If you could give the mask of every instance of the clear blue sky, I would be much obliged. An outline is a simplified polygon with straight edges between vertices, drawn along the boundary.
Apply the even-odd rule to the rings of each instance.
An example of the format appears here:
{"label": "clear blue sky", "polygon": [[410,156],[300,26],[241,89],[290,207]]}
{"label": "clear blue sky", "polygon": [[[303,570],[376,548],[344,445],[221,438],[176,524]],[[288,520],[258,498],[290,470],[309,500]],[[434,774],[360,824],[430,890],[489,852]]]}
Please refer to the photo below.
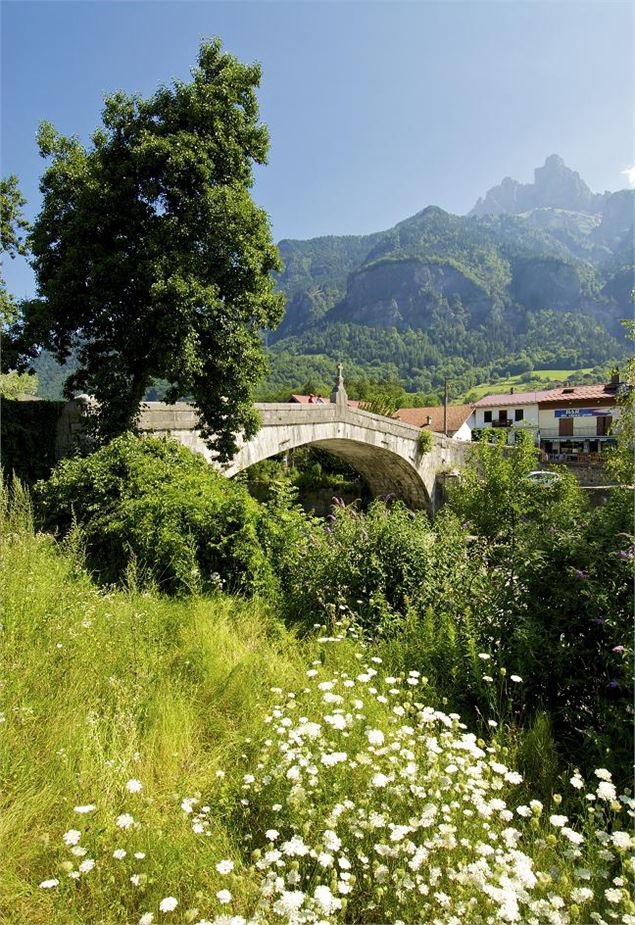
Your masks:
{"label": "clear blue sky", "polygon": [[[244,60],[262,63],[261,114],[272,135],[269,164],[257,171],[253,197],[271,216],[274,238],[364,233],[386,228],[430,204],[464,214],[487,189],[508,175],[527,183],[548,154],[558,153],[597,191],[627,187],[622,171],[634,165],[633,138],[633,4],[619,0],[468,0],[424,0],[408,2],[317,2],[261,0],[257,2],[178,2],[171,0],[76,2],[2,0],[2,174],[18,174],[31,217],[38,211],[38,182],[44,163],[36,153],[35,134],[39,120],[48,119],[62,132],[86,139],[99,122],[103,95],[118,89],[146,94],[175,77],[187,80],[201,37],[221,36],[226,49]],[[18,260],[4,268],[11,290],[20,297],[33,291],[30,270]]]}

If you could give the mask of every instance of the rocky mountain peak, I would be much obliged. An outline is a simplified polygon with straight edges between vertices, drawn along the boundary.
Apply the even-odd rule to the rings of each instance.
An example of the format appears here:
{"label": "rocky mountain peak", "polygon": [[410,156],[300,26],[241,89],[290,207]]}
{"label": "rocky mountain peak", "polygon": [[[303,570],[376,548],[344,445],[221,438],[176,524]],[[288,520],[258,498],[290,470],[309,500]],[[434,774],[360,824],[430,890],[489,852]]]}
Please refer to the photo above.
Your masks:
{"label": "rocky mountain peak", "polygon": [[544,165],[534,169],[534,183],[522,184],[507,176],[502,182],[488,191],[484,197],[480,198],[469,214],[476,215],[509,213],[516,214],[539,208],[554,208],[585,212],[595,212],[603,200],[601,194],[594,194],[576,171],[570,169],[559,155],[553,154],[546,158]]}

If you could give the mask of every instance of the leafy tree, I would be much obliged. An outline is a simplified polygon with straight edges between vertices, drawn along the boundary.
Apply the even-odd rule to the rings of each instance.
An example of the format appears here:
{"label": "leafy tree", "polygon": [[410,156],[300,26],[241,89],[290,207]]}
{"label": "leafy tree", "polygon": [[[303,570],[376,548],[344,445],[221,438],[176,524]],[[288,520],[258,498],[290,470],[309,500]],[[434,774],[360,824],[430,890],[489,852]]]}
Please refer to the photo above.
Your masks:
{"label": "leafy tree", "polygon": [[[24,198],[19,190],[17,177],[12,175],[7,178],[0,179],[0,253],[3,257],[8,254],[13,259],[18,255],[25,255],[27,251],[25,235],[30,226],[23,214]],[[16,357],[11,338],[6,338],[6,326],[16,322],[18,311],[18,305],[14,298],[7,290],[3,274],[0,271],[0,330],[3,336],[3,348],[0,355],[1,369],[3,373],[12,368]],[[2,378],[0,385],[4,390],[5,382]],[[10,383],[6,386],[10,391]]]}
{"label": "leafy tree", "polygon": [[259,331],[279,323],[284,296],[274,293],[271,271],[281,268],[266,214],[251,200],[252,166],[267,162],[268,132],[258,120],[259,65],[245,65],[221,50],[220,40],[202,43],[191,81],[162,86],[148,99],[117,92],[106,99],[100,126],[86,148],[76,137],[63,137],[48,123],[41,124],[38,139],[41,155],[52,160],[42,178],[43,205],[31,236],[40,297],[25,306],[24,353],[32,353],[42,346],[52,350],[61,363],[77,348],[78,369],[67,379],[66,394],[78,389],[91,391],[100,403],[95,422],[102,437],[108,438],[131,428],[150,380],[162,377],[170,382],[169,401],[188,394],[198,409],[202,433],[223,461],[233,456],[238,432],[252,437],[259,423],[252,406],[254,384],[267,369]]}

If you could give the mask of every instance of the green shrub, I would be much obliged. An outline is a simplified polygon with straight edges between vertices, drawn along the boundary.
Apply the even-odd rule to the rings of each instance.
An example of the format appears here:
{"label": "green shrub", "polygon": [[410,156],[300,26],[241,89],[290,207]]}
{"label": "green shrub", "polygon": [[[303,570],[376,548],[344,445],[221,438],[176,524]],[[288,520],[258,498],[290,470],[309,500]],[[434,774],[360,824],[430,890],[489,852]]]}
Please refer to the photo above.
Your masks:
{"label": "green shrub", "polygon": [[133,561],[136,576],[168,593],[186,593],[194,590],[219,588],[247,594],[271,590],[276,583],[265,547],[267,509],[260,506],[243,486],[231,483],[201,458],[171,439],[139,438],[127,433],[88,457],[63,460],[47,482],[39,482],[34,490],[39,525],[61,536],[67,535],[75,523],[81,528],[89,567],[103,583],[121,582]]}
{"label": "green shrub", "polygon": [[433,439],[432,435],[429,431],[421,430],[417,440],[417,447],[419,454],[424,455],[432,449],[433,443]]}

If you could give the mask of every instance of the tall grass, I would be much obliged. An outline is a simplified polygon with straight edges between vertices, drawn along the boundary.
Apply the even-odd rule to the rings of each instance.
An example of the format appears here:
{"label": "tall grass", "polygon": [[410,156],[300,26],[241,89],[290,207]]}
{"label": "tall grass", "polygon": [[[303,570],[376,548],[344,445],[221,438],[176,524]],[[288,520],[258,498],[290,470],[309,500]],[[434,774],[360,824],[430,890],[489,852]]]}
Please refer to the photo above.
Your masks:
{"label": "tall grass", "polygon": [[[221,597],[178,601],[133,591],[100,591],[83,570],[77,549],[59,550],[50,536],[33,534],[28,500],[18,489],[10,505],[3,499],[0,581],[3,677],[0,764],[3,785],[0,815],[0,852],[5,862],[0,887],[0,921],[67,922],[128,921],[136,906],[133,886],[93,878],[89,889],[78,886],[74,900],[61,908],[59,896],[38,886],[51,875],[66,830],[73,826],[106,832],[115,845],[119,833],[111,821],[124,811],[144,818],[136,849],[147,852],[147,863],[136,865],[150,878],[144,894],[156,894],[156,903],[178,885],[180,897],[194,907],[197,893],[207,883],[212,859],[226,854],[230,838],[222,819],[215,820],[210,838],[200,841],[184,826],[178,806],[182,796],[218,787],[217,769],[232,767],[243,751],[245,738],[255,734],[274,684],[294,685],[299,680],[306,657],[300,646],[262,604]],[[144,781],[141,794],[128,794],[124,784],[132,778]],[[88,815],[75,814],[73,807],[93,803],[98,808]]]}

